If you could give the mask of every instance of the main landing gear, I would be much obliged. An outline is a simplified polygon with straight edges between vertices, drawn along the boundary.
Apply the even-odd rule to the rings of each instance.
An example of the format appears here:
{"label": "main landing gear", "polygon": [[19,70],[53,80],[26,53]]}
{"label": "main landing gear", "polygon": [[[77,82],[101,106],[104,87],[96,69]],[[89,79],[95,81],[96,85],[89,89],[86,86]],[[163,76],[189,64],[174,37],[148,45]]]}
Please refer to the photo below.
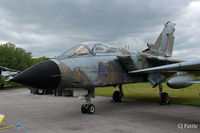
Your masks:
{"label": "main landing gear", "polygon": [[85,96],[85,101],[86,99],[85,105],[84,103],[81,107],[81,112],[84,114],[94,114],[95,112],[95,105],[91,104],[91,97],[95,96],[94,95],[94,89],[92,90],[88,90],[88,94],[86,95]]}
{"label": "main landing gear", "polygon": [[162,92],[163,87],[161,83],[160,82],[159,87],[160,101],[160,105],[166,105],[170,103],[170,99],[168,93],[166,92]]}
{"label": "main landing gear", "polygon": [[122,88],[122,85],[119,85],[119,91],[115,91],[113,94],[112,99],[113,97],[112,101],[115,102],[121,102],[121,98],[124,96]]}

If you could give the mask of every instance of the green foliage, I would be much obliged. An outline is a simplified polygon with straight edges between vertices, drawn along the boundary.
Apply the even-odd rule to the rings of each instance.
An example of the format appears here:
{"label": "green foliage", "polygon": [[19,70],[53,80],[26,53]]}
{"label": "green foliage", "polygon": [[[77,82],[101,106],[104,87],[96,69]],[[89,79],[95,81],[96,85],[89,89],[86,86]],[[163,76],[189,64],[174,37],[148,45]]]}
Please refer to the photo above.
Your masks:
{"label": "green foliage", "polygon": [[0,66],[2,66],[18,70],[22,71],[23,70],[24,70],[29,67],[33,64],[32,58],[32,54],[31,52],[27,52],[23,49],[15,46],[16,45],[11,43],[8,43],[4,44],[0,44]]}

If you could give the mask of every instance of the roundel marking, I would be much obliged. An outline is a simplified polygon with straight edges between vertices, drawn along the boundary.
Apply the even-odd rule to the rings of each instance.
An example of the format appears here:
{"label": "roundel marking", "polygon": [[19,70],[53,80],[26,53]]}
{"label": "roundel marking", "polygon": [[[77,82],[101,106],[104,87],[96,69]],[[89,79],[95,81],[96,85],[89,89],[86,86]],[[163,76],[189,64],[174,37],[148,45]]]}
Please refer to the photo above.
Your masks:
{"label": "roundel marking", "polygon": [[104,77],[106,72],[105,68],[102,64],[99,68],[99,75],[102,77]]}

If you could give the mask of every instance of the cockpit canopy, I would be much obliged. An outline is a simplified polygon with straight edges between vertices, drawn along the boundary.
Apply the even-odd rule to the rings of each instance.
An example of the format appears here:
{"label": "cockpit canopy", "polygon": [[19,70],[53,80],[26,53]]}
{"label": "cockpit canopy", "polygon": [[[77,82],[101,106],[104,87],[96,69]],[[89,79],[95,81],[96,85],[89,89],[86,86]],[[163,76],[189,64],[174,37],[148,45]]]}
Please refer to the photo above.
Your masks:
{"label": "cockpit canopy", "polygon": [[90,54],[90,52],[88,48],[83,45],[77,45],[71,49],[63,54],[63,55],[72,56],[78,56]]}
{"label": "cockpit canopy", "polygon": [[114,46],[101,43],[83,43],[78,45],[77,45],[71,49],[67,51],[61,55],[73,57],[77,56],[90,55],[108,55],[112,54],[111,55],[115,53],[116,55],[122,53],[120,54],[129,53],[127,50],[118,48]]}

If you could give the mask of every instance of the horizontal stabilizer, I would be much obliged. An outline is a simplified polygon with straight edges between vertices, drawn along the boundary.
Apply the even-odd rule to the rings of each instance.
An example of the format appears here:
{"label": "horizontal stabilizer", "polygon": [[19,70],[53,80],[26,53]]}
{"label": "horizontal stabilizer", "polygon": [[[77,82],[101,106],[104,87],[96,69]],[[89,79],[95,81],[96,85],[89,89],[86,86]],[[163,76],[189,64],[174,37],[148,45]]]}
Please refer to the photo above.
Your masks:
{"label": "horizontal stabilizer", "polygon": [[146,57],[148,61],[153,63],[159,66],[161,65],[165,65],[177,63],[184,62],[182,60],[178,60],[167,58],[168,57],[156,56],[149,55],[147,56]]}

